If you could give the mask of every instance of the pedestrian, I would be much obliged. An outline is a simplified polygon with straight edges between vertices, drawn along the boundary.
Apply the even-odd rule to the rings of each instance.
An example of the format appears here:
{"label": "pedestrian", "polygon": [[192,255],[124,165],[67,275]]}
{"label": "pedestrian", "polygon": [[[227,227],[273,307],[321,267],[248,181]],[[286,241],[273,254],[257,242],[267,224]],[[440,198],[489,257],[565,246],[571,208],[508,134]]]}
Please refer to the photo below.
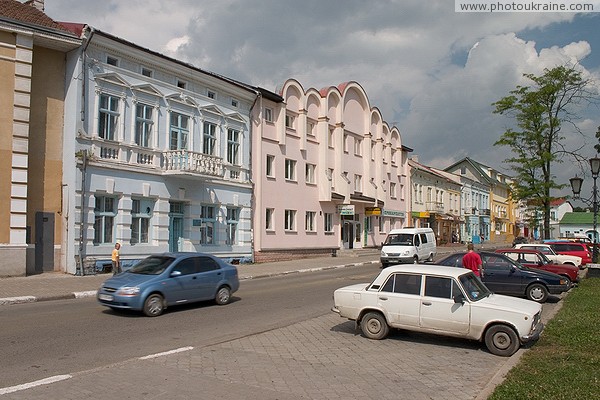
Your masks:
{"label": "pedestrian", "polygon": [[120,243],[116,242],[114,249],[113,248],[111,257],[112,263],[112,267],[113,275],[115,275],[121,272],[121,267],[119,251],[120,249]]}
{"label": "pedestrian", "polygon": [[477,277],[483,277],[482,265],[482,261],[480,255],[474,251],[474,245],[470,242],[467,247],[467,254],[464,255],[462,261],[464,269],[465,268],[472,270]]}

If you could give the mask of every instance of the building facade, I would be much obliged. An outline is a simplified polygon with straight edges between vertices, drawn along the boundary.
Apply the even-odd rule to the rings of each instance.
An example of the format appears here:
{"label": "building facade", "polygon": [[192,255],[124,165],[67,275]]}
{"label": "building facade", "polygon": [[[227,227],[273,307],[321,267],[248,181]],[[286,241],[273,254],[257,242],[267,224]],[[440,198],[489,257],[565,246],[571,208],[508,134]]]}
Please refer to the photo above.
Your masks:
{"label": "building facade", "polygon": [[12,0],[2,0],[0,10],[0,113],[0,233],[0,276],[21,276],[59,269],[63,238],[62,175],[62,135],[65,93],[65,54],[80,46],[80,39],[43,13],[43,2],[35,2],[37,7]]}
{"label": "building facade", "polygon": [[272,260],[326,254],[339,250],[379,246],[389,229],[407,226],[409,206],[407,154],[413,150],[404,146],[399,130],[385,122],[379,110],[371,106],[366,93],[358,83],[350,82],[322,89],[304,89],[298,81],[289,78],[276,93],[263,92],[252,114],[252,166],[254,181],[254,254],[257,261]]}
{"label": "building facade", "polygon": [[408,161],[410,171],[412,190],[411,207],[412,225],[416,227],[431,227],[434,231],[439,244],[446,244],[462,240],[460,235],[463,222],[461,214],[461,194],[462,186],[458,176],[421,164],[414,158]]}
{"label": "building facade", "polygon": [[249,260],[252,256],[250,149],[250,112],[258,93],[248,86],[164,56],[88,26],[70,25],[71,29],[82,37],[83,45],[67,57],[67,92],[65,104],[63,191],[64,244],[63,263],[69,273],[82,272],[107,260],[116,241],[121,244],[121,259],[138,260],[151,253],[170,251],[202,251],[233,261]]}

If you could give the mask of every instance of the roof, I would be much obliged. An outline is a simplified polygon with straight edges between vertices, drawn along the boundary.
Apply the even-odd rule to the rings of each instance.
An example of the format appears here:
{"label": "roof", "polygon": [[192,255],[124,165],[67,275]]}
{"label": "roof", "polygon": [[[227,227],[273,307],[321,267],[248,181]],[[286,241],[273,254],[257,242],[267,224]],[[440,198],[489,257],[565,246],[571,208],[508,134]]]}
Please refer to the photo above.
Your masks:
{"label": "roof", "polygon": [[0,0],[0,17],[1,17],[29,25],[40,27],[47,28],[65,33],[67,32],[71,33],[66,27],[50,18],[42,11],[31,5],[22,3],[15,0]]}
{"label": "roof", "polygon": [[467,269],[463,268],[452,267],[428,264],[401,264],[399,265],[391,266],[384,269],[382,272],[391,273],[397,272],[412,273],[421,273],[454,277],[460,276],[466,273],[470,273],[471,271]]}
{"label": "roof", "polygon": [[[593,212],[566,212],[560,222],[561,225],[565,224],[576,225],[593,225]],[[600,219],[598,219],[599,224],[600,226]]]}

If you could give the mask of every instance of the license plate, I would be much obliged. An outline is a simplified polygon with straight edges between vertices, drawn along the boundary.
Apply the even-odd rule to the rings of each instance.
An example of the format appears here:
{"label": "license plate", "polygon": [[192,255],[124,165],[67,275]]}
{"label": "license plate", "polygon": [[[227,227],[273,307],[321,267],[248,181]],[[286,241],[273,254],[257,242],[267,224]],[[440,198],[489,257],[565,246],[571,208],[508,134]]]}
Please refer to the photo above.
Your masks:
{"label": "license plate", "polygon": [[99,294],[98,299],[99,297],[99,300],[107,301],[111,301],[113,300],[113,296],[111,295],[103,294]]}

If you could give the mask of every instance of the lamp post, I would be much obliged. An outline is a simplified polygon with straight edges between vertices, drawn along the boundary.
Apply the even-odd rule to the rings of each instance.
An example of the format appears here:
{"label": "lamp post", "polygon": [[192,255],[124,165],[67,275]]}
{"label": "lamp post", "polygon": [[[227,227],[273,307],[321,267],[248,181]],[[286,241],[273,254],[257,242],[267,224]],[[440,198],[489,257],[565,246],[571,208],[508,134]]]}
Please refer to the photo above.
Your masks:
{"label": "lamp post", "polygon": [[592,261],[593,263],[597,263],[598,252],[597,245],[597,233],[596,229],[597,227],[598,205],[598,196],[597,181],[600,171],[600,158],[594,157],[589,160],[593,179],[592,197],[589,199],[580,198],[580,194],[583,181],[583,178],[575,176],[576,177],[570,179],[571,186],[575,199],[579,199],[588,205],[591,205],[593,210],[593,238]]}

